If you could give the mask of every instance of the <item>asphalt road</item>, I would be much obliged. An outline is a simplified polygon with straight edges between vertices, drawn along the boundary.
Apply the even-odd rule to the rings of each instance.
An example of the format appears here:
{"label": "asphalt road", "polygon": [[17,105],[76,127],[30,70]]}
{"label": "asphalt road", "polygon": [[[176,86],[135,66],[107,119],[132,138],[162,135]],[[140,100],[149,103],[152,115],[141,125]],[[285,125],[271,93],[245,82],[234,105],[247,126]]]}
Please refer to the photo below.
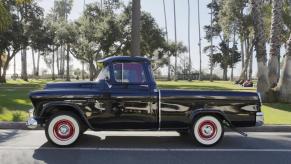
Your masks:
{"label": "asphalt road", "polygon": [[248,133],[249,137],[244,137],[234,133],[226,133],[224,140],[217,146],[210,148],[205,148],[194,145],[189,137],[181,137],[175,132],[94,132],[90,131],[85,133],[74,147],[66,148],[56,148],[47,142],[43,131],[7,130],[0,130],[0,164],[13,164],[24,163],[22,164],[36,163],[63,164],[68,163],[73,164],[77,163],[84,164],[88,163],[97,164],[109,164],[113,163],[124,164],[149,164],[154,163],[163,164],[163,163],[172,164],[233,164],[291,164],[291,133]]}

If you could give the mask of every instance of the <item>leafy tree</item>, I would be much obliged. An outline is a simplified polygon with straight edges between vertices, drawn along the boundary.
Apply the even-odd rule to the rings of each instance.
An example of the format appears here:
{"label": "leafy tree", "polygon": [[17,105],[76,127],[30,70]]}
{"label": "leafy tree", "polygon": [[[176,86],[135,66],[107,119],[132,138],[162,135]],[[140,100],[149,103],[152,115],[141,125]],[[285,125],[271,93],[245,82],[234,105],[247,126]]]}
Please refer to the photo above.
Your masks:
{"label": "leafy tree", "polygon": [[74,23],[69,23],[65,21],[61,21],[58,28],[56,31],[56,37],[60,44],[61,45],[66,45],[66,62],[67,60],[66,67],[67,65],[66,74],[66,81],[70,81],[70,76],[69,74],[70,70],[69,66],[70,64],[70,57],[69,57],[71,49],[71,43],[72,45],[75,41],[77,37],[77,32]]}
{"label": "leafy tree", "polygon": [[[97,69],[95,64],[96,60],[108,56],[121,55],[131,55],[131,13],[131,5],[125,6],[118,4],[113,8],[106,7],[102,10],[99,5],[100,4],[88,4],[83,16],[76,22],[78,34],[78,38],[72,48],[72,53],[75,57],[88,63],[90,70],[90,80],[93,80],[97,73]],[[163,31],[159,27],[152,16],[148,13],[142,11],[141,20],[141,56],[145,56],[151,59],[155,59],[159,68],[163,62],[161,58],[163,58],[167,47],[165,40]],[[118,9],[123,11],[121,13],[113,12]]]}
{"label": "leafy tree", "polygon": [[7,30],[7,29],[11,24],[11,16],[9,12],[5,7],[2,1],[0,1],[0,16],[1,14],[0,21],[0,32]]}
{"label": "leafy tree", "polygon": [[3,32],[0,32],[0,52],[5,52],[6,56],[6,60],[2,62],[3,56],[2,58],[3,55],[1,53],[0,64],[0,83],[6,83],[6,73],[10,62],[21,49],[21,46],[22,42],[25,38],[22,32],[22,28],[20,23],[19,22],[19,18],[16,11],[16,5],[15,1],[7,1],[4,3],[5,8],[9,9],[11,17],[11,25],[9,29]]}
{"label": "leafy tree", "polygon": [[[207,46],[204,48],[204,52],[207,52],[210,60],[210,65],[213,64],[219,64],[221,68],[222,70],[223,68],[223,79],[227,81],[227,72],[229,67],[233,68],[235,64],[241,60],[241,54],[238,52],[235,40],[234,40],[232,49],[231,47],[230,49],[230,38],[231,28],[235,28],[232,26],[237,26],[231,24],[232,18],[224,18],[224,20],[225,24],[220,23],[221,20],[222,22],[222,18],[227,12],[231,12],[225,9],[221,11],[223,8],[225,4],[221,3],[218,2],[220,1],[213,1],[207,5],[207,7],[213,10],[213,19],[212,26],[208,25],[204,27],[206,34],[205,39],[209,41],[210,42],[212,38],[213,37],[219,40],[219,42],[217,46],[215,45],[211,46],[211,45]],[[211,55],[212,50],[214,52],[211,57]],[[228,25],[224,25],[227,23]],[[237,31],[233,31],[234,33]]]}
{"label": "leafy tree", "polygon": [[[223,42],[219,43],[219,46],[215,46],[211,48],[214,50],[214,51],[212,59],[214,64],[219,64],[220,67],[223,71],[223,80],[227,80],[228,69],[229,67],[233,67],[233,64],[239,62],[241,58],[240,54],[237,49],[237,47],[235,44],[234,48],[230,49],[227,44],[226,42],[222,41]],[[204,48],[204,52],[208,53],[209,55],[211,47],[212,46],[209,46]]]}
{"label": "leafy tree", "polygon": [[[117,19],[118,16],[113,12],[111,8],[104,9],[106,10],[101,9],[100,4],[88,4],[83,16],[77,20],[76,25],[78,36],[75,43],[72,46],[71,52],[76,58],[86,62],[89,64],[90,79],[91,81],[96,77],[97,73],[97,69],[95,63],[97,60],[110,54],[110,53],[114,54],[116,52],[112,52],[116,49],[120,51],[124,41],[122,41],[123,37],[120,31],[120,26],[118,26]],[[120,42],[117,43],[115,42],[119,39]]]}
{"label": "leafy tree", "polygon": [[27,73],[27,56],[26,54],[27,48],[30,44],[31,40],[31,36],[35,30],[41,26],[36,26],[41,24],[43,15],[43,9],[37,5],[37,3],[31,0],[17,0],[16,3],[18,8],[19,16],[19,21],[22,25],[22,32],[25,37],[25,38],[22,43],[21,57],[22,69],[21,75],[22,79],[26,81],[28,80]]}
{"label": "leafy tree", "polygon": [[[66,23],[63,22],[67,22],[68,18],[68,16],[70,13],[72,9],[73,5],[73,0],[56,0],[54,4],[54,9],[53,7],[51,15],[54,21],[54,25],[58,31],[58,35],[63,35],[59,33],[61,32],[65,32],[63,27],[61,26]],[[61,53],[59,55],[57,52],[57,59],[58,73],[63,77],[64,77],[65,71],[65,59],[67,59],[65,53],[65,47],[69,45],[67,45],[61,40],[55,39],[57,47],[56,51]],[[67,80],[69,80],[68,77],[67,75]],[[61,28],[63,30],[58,30]]]}

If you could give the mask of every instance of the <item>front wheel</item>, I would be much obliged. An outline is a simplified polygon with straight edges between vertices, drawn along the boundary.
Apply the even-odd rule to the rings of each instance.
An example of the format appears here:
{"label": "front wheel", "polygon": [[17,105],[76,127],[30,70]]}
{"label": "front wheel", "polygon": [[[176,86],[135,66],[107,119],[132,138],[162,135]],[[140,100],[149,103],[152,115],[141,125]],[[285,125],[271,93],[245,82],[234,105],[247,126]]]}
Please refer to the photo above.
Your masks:
{"label": "front wheel", "polygon": [[213,146],[221,141],[224,135],[224,129],[220,120],[213,116],[203,116],[195,120],[191,129],[191,133],[193,138],[196,143],[198,143],[203,146]]}
{"label": "front wheel", "polygon": [[69,146],[76,142],[80,134],[80,119],[74,113],[68,112],[60,112],[50,117],[46,124],[45,130],[46,138],[52,143],[58,146],[62,147]]}

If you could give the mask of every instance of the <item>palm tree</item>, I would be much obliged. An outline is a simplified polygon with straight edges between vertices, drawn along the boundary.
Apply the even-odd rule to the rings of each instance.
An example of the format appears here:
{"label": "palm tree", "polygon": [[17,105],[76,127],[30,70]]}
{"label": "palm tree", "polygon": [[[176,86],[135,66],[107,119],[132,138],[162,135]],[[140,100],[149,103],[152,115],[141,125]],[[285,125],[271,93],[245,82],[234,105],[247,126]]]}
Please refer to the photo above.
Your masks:
{"label": "palm tree", "polygon": [[278,87],[275,89],[280,92],[279,93],[280,101],[286,102],[290,103],[291,101],[290,97],[291,95],[291,71],[290,73],[291,67],[291,33],[289,39],[287,42],[287,51],[284,60],[283,71],[278,84]]}
{"label": "palm tree", "polygon": [[264,24],[262,15],[261,10],[263,2],[262,0],[250,0],[251,9],[253,22],[254,29],[254,33],[256,40],[255,46],[258,68],[258,74],[257,72],[258,79],[257,86],[257,90],[261,95],[264,100],[267,98],[266,95],[270,87],[268,75],[267,57],[266,48],[266,40],[264,30]]}
{"label": "palm tree", "polygon": [[202,50],[201,45],[202,47],[201,42],[201,32],[200,17],[200,0],[196,1],[198,2],[197,6],[198,4],[198,24],[199,40],[199,78],[200,82],[202,80],[201,75],[202,77],[202,59],[201,52]]}
{"label": "palm tree", "polygon": [[188,0],[188,48],[189,52],[188,50],[189,54],[189,64],[188,68],[189,74],[189,82],[191,79],[191,71],[192,67],[191,56],[191,43],[190,38],[191,40],[191,35],[190,28],[191,28],[190,24],[190,20],[191,16],[190,17],[191,12],[190,7],[190,0]]}
{"label": "palm tree", "polygon": [[[175,45],[177,45],[177,38],[176,23],[176,7],[175,0],[173,0],[174,12],[174,25],[175,39]],[[174,80],[177,80],[177,50],[176,49],[174,53],[175,59],[174,75],[175,74]]]}
{"label": "palm tree", "polygon": [[283,29],[283,20],[282,16],[283,6],[283,0],[276,0],[272,2],[272,22],[270,36],[271,36],[270,41],[270,59],[268,64],[269,70],[269,78],[270,84],[272,88],[276,86],[279,78],[280,66],[279,68],[280,63],[279,59],[280,55],[281,41],[281,37]]}
{"label": "palm tree", "polygon": [[140,0],[132,0],[132,30],[131,34],[132,38],[131,47],[131,54],[132,56],[141,55],[140,46],[140,26],[141,9]]}
{"label": "palm tree", "polygon": [[[210,12],[211,16],[211,47],[210,62],[210,82],[213,82],[213,69],[214,65],[213,60],[213,7],[211,7],[211,14]],[[212,4],[214,3],[213,0],[212,0]]]}
{"label": "palm tree", "polygon": [[[82,66],[82,70],[81,77],[82,75],[82,80],[85,80],[84,72],[85,74],[84,69],[84,61],[82,60],[81,62]],[[85,10],[86,0],[84,0],[83,7],[83,14]],[[101,2],[102,2],[102,1],[101,0]]]}

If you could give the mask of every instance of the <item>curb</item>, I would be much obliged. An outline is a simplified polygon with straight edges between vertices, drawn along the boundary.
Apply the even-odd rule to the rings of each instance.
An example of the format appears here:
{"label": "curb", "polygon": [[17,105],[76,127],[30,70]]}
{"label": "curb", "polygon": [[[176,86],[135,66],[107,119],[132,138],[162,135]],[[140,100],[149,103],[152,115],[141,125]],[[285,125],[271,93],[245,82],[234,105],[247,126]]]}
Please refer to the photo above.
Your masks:
{"label": "curb", "polygon": [[[244,132],[290,132],[291,134],[291,125],[264,125],[266,126],[258,127],[240,128],[238,129]],[[30,129],[26,127],[26,123],[24,122],[0,122],[0,129],[6,129],[23,130],[40,130],[44,128],[40,127],[39,127],[35,129]],[[230,131],[232,130],[226,129],[226,131]]]}
{"label": "curb", "polygon": [[0,129],[6,129],[21,130],[40,130],[44,128],[39,127],[35,129],[31,129],[27,128],[26,123],[27,122],[0,122]]}

